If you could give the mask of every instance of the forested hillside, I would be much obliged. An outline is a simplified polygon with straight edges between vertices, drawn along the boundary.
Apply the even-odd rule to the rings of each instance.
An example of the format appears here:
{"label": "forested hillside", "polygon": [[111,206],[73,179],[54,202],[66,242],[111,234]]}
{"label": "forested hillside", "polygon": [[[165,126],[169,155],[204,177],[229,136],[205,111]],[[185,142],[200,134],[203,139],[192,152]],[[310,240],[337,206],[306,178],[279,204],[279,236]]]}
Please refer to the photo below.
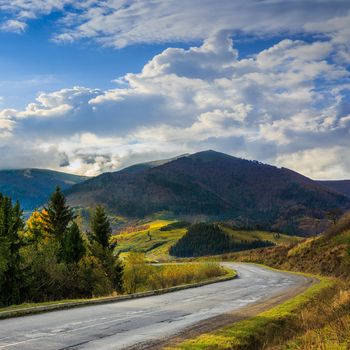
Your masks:
{"label": "forested hillside", "polygon": [[318,183],[332,190],[345,195],[346,196],[350,198],[350,180],[330,180],[326,181],[318,181]]}
{"label": "forested hillside", "polygon": [[184,236],[180,238],[178,242],[170,248],[170,254],[177,257],[194,257],[220,254],[228,252],[240,251],[264,247],[275,245],[272,241],[256,239],[252,240],[247,239],[241,240],[234,239],[224,232],[218,224],[197,223],[189,227],[188,230]]}
{"label": "forested hillside", "polygon": [[0,192],[7,196],[11,197],[13,201],[19,201],[23,210],[27,211],[31,211],[43,205],[48,200],[50,195],[57,185],[64,190],[71,186],[87,179],[87,177],[58,172],[49,170],[35,169],[22,169],[18,170],[0,170]]}
{"label": "forested hillside", "polygon": [[98,204],[104,204],[111,212],[129,217],[145,217],[158,212],[166,212],[179,217],[189,217],[204,216],[208,218],[229,219],[246,228],[257,227],[291,233],[314,234],[321,232],[328,222],[327,212],[334,208],[347,208],[350,204],[350,199],[343,195],[318,184],[314,181],[290,170],[238,158],[212,151],[206,151],[176,159],[165,164],[131,173],[123,171],[104,174],[76,185],[66,191],[70,205],[88,207]]}

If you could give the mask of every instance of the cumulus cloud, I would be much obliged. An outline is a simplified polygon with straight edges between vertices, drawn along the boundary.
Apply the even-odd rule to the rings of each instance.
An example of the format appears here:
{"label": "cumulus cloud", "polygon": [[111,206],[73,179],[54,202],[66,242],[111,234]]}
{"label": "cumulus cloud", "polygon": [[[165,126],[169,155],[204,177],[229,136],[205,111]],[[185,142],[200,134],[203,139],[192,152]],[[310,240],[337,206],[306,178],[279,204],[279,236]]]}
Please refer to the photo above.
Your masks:
{"label": "cumulus cloud", "polygon": [[315,32],[322,33],[324,37],[330,40],[336,49],[333,54],[334,58],[341,63],[350,64],[350,11],[348,11],[346,15],[338,16],[331,18],[326,21],[317,21],[310,23],[308,23],[304,26],[306,31],[311,32]]}
{"label": "cumulus cloud", "polygon": [[[334,45],[332,39],[309,42],[286,39],[250,57],[241,59],[228,32],[224,30],[212,35],[200,45],[188,49],[168,48],[147,63],[139,73],[130,73],[121,78],[124,84],[118,88],[106,91],[84,87],[69,88],[49,93],[42,93],[22,110],[5,109],[0,112],[0,150],[6,153],[11,148],[12,164],[52,167],[89,175],[118,169],[138,160],[152,160],[209,148],[213,148],[236,155],[290,167],[312,177],[337,178],[350,176],[350,167],[342,158],[350,145],[349,72],[346,65],[333,59]],[[9,166],[11,159],[5,157],[0,166]]]}

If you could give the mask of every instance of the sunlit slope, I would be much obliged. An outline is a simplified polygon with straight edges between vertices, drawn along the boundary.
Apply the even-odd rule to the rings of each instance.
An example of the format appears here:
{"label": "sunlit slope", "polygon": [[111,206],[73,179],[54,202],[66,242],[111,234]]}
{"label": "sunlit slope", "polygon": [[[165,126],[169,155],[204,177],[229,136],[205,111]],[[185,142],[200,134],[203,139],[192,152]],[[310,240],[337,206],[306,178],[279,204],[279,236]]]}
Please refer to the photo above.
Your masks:
{"label": "sunlit slope", "polygon": [[252,241],[257,240],[270,241],[278,245],[286,245],[300,241],[303,238],[298,236],[293,236],[277,233],[264,231],[254,230],[250,231],[242,230],[235,230],[231,228],[221,225],[221,227],[225,233],[229,234],[232,239],[236,241]]}
{"label": "sunlit slope", "polygon": [[324,234],[317,237],[310,238],[291,246],[283,246],[271,247],[263,249],[257,249],[248,253],[246,252],[240,252],[232,254],[232,259],[243,261],[256,262],[283,269],[301,271],[310,273],[340,277],[350,280],[350,214],[346,214],[341,220]]}
{"label": "sunlit slope", "polygon": [[173,222],[174,221],[160,220],[156,220],[135,228],[135,231],[128,231],[115,236],[114,237],[117,241],[117,251],[123,253],[132,251],[145,253],[147,258],[154,260],[165,260],[169,258],[169,248],[187,232],[185,228],[166,231],[160,231],[161,228]]}
{"label": "sunlit slope", "polygon": [[[170,247],[176,243],[186,232],[186,228],[182,228],[172,229],[168,231],[164,231],[160,230],[174,221],[162,220],[157,220],[132,228],[128,228],[123,232],[113,237],[112,242],[114,239],[117,243],[116,250],[121,253],[124,253],[132,251],[145,253],[146,257],[152,260],[166,260],[170,258],[169,253]],[[294,243],[300,240],[302,238],[295,236],[290,236],[262,231],[252,231],[234,230],[223,225],[222,226],[223,230],[234,240],[239,242],[242,241],[267,240],[279,245]]]}

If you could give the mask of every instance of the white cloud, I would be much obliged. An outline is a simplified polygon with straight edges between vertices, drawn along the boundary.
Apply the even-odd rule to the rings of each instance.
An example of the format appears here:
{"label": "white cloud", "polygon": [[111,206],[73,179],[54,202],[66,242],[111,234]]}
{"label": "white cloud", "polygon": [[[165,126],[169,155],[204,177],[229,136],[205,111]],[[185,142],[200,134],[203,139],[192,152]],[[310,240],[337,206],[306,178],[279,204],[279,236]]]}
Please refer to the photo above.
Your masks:
{"label": "white cloud", "polygon": [[276,160],[277,164],[284,167],[291,168],[304,174],[318,179],[327,179],[331,178],[338,179],[345,179],[349,177],[350,167],[350,162],[347,156],[348,151],[344,148],[337,146],[329,148],[319,148],[309,149],[290,154],[280,155]]}
{"label": "white cloud", "polygon": [[54,40],[61,42],[71,42],[84,38],[92,39],[105,46],[120,47],[141,43],[190,42],[207,38],[217,31],[226,30],[261,36],[269,36],[281,33],[300,33],[307,30],[313,33],[327,33],[333,35],[336,31],[338,40],[345,41],[349,33],[344,29],[349,23],[346,15],[350,9],[350,3],[346,0],[331,1],[317,0],[286,0],[266,1],[244,0],[193,0],[189,1],[167,0],[151,0],[147,1],[129,0],[35,0],[0,0],[0,10],[3,14],[5,21],[14,21],[25,24],[28,20],[32,20],[55,12],[61,14],[57,24],[59,29],[58,33],[54,35]]}
{"label": "white cloud", "polygon": [[350,64],[350,10],[344,15],[330,18],[326,21],[319,21],[308,23],[304,26],[305,30],[309,32],[316,32],[321,33],[327,38],[331,39],[331,42],[336,49],[334,51],[334,55],[335,59],[342,63]]}
{"label": "white cloud", "polygon": [[[346,67],[329,59],[333,53],[331,41],[318,41],[310,43],[298,40],[284,40],[252,57],[240,59],[227,32],[222,31],[206,40],[201,46],[188,49],[173,48],[165,50],[145,65],[141,72],[126,74],[122,79],[124,84],[116,89],[105,91],[83,87],[78,87],[40,94],[35,101],[22,110],[1,110],[0,115],[0,149],[7,150],[12,147],[11,157],[3,159],[1,165],[32,163],[31,167],[45,165],[55,168],[64,165],[66,170],[90,175],[119,168],[133,160],[162,158],[212,147],[236,155],[289,166],[313,177],[342,177],[350,173],[350,166],[341,159],[350,145],[349,128],[349,74]],[[326,162],[318,162],[323,150],[329,150]],[[48,159],[50,151],[54,155]]]}
{"label": "white cloud", "polygon": [[8,32],[11,32],[19,34],[25,31],[27,27],[27,24],[24,22],[12,19],[13,20],[8,20],[1,24],[0,26],[0,30]]}
{"label": "white cloud", "polygon": [[66,5],[78,5],[78,1],[70,0],[10,0],[12,1],[4,0],[0,0],[0,10],[4,13],[12,14],[15,17],[22,20],[33,19],[40,17],[40,16],[49,14],[55,11],[62,11]]}

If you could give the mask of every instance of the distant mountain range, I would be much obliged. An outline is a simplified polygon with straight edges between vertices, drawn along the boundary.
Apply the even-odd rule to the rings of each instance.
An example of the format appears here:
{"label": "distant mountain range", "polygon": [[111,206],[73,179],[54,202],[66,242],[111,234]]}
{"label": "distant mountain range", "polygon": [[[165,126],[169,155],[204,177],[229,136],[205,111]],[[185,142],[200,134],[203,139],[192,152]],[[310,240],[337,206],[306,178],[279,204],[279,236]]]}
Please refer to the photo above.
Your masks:
{"label": "distant mountain range", "polygon": [[25,211],[31,211],[45,203],[58,184],[62,189],[66,189],[71,186],[80,182],[85,181],[87,177],[63,173],[49,170],[33,169],[22,169],[20,170],[4,170],[0,171],[0,193],[10,196],[14,201],[18,200]]}
{"label": "distant mountain range", "polygon": [[93,178],[79,176],[48,170],[35,169],[7,170],[0,171],[0,192],[20,201],[22,208],[26,211],[31,211],[45,204],[57,184],[64,190],[71,205],[78,207],[91,207],[97,204],[105,205],[111,213],[122,215],[131,218],[143,218],[160,212],[194,221],[204,217],[215,220],[228,220],[237,226],[280,230],[291,233],[312,234],[322,231],[327,221],[327,211],[333,208],[341,208],[345,210],[350,208],[350,180],[330,181],[314,181],[300,174],[285,168],[279,168],[258,162],[238,158],[214,151],[205,151],[190,155],[186,154],[175,158],[133,165],[117,172],[105,173]]}
{"label": "distant mountain range", "polygon": [[316,181],[320,184],[339,193],[343,194],[348,197],[350,198],[350,180],[328,180],[324,181]]}
{"label": "distant mountain range", "polygon": [[350,198],[324,183],[319,183],[286,168],[280,168],[254,161],[249,161],[213,151],[205,151],[194,154],[182,156],[165,162],[136,165],[117,172],[106,173],[73,186],[66,190],[70,204],[75,206],[90,207],[98,203],[106,206],[111,212],[129,217],[143,217],[160,212],[167,212],[175,216],[188,217],[204,216],[215,219],[227,219],[246,225],[259,225],[265,228],[308,234],[318,232],[323,229],[327,210],[338,207],[345,209],[350,207]]}

